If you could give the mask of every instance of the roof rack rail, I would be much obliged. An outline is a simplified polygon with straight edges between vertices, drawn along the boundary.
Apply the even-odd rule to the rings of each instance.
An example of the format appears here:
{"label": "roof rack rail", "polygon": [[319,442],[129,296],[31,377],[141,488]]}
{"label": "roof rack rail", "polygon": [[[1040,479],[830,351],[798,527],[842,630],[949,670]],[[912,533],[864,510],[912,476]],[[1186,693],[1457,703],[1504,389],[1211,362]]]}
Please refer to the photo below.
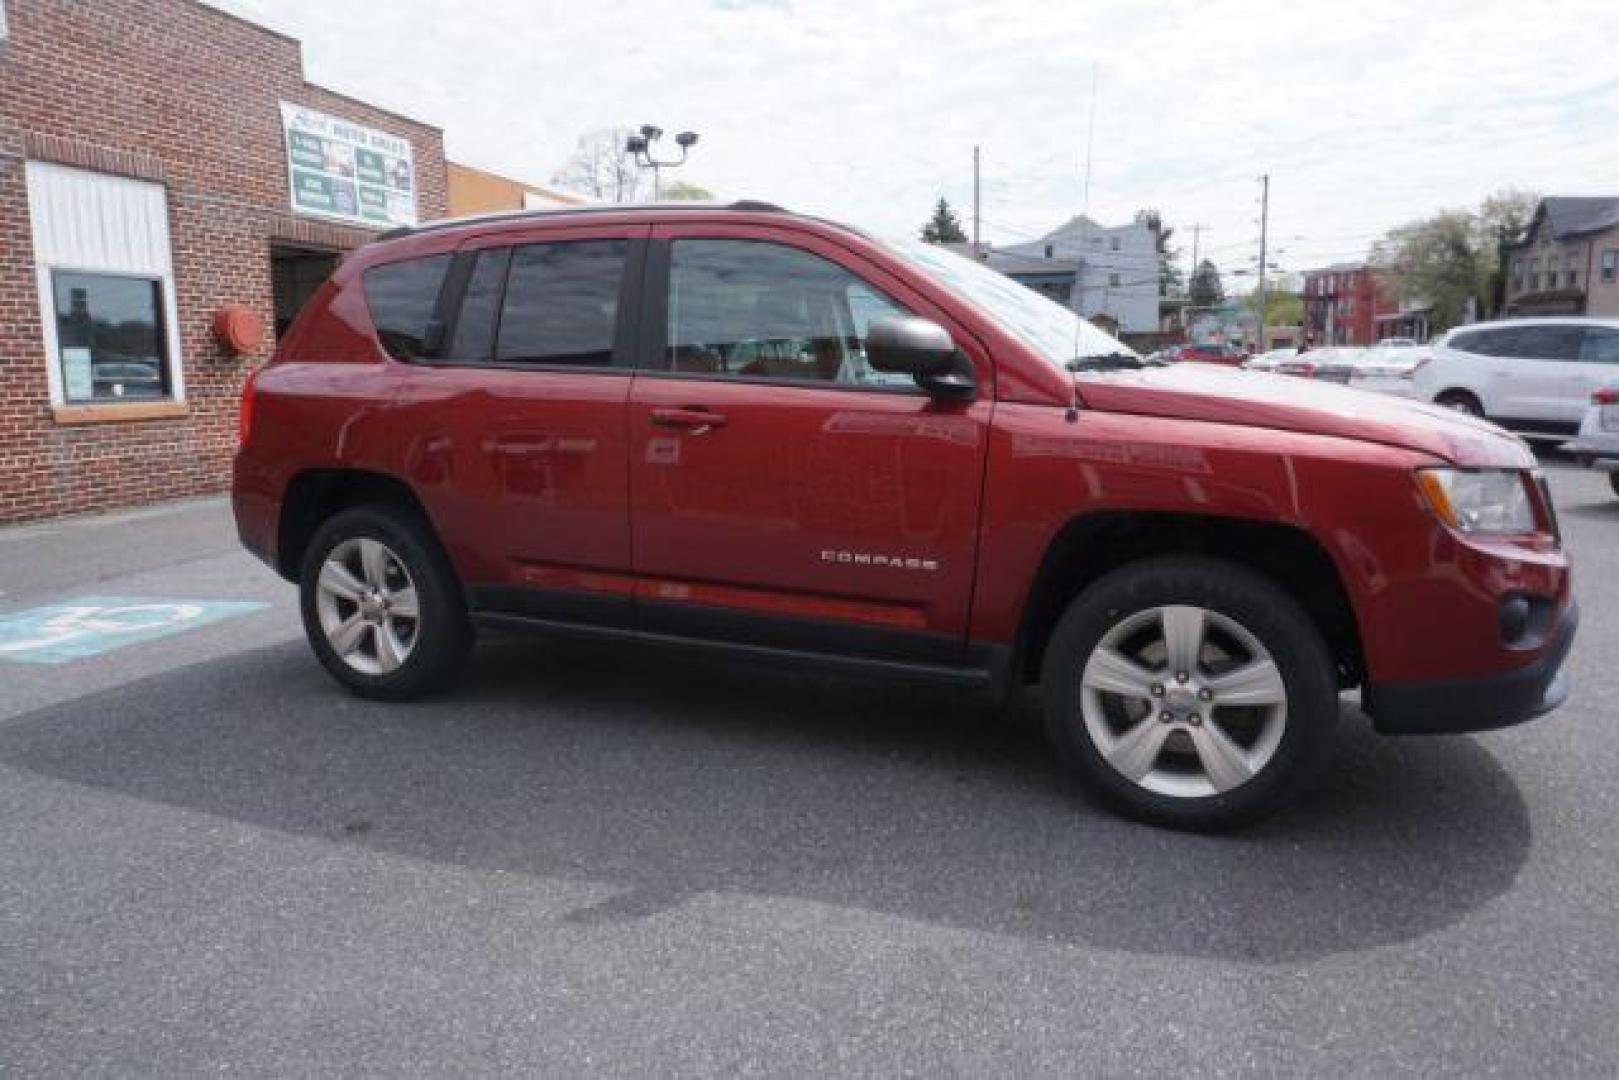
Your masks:
{"label": "roof rack rail", "polygon": [[652,203],[621,203],[587,204],[497,212],[440,219],[413,226],[397,227],[378,234],[371,242],[385,241],[459,226],[557,216],[601,214],[639,210],[718,211],[764,213],[791,213],[779,205],[759,200],[743,199],[724,204],[695,201]]}

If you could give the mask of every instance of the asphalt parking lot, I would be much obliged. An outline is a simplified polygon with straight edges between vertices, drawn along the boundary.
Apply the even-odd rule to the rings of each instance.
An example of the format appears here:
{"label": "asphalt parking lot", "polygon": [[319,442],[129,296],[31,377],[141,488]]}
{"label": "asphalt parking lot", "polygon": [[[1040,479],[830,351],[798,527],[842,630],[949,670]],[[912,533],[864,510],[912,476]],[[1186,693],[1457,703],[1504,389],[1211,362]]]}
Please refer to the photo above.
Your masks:
{"label": "asphalt parking lot", "polygon": [[1118,821],[1067,790],[1032,725],[938,691],[787,675],[621,648],[487,642],[465,690],[426,705],[379,706],[344,696],[305,652],[290,589],[237,549],[223,502],[204,501],[135,514],[0,530],[0,615],[87,598],[251,604],[184,631],[57,663],[0,662],[0,1071],[8,1075],[239,1073],[879,1073],[883,1074],[1277,1072],[1612,1075],[1619,1060],[1619,791],[1619,504],[1602,476],[1550,464],[1584,613],[1570,705],[1534,725],[1471,738],[1379,740],[1346,700],[1341,751],[1329,785],[1284,816],[1231,838],[1184,836]]}

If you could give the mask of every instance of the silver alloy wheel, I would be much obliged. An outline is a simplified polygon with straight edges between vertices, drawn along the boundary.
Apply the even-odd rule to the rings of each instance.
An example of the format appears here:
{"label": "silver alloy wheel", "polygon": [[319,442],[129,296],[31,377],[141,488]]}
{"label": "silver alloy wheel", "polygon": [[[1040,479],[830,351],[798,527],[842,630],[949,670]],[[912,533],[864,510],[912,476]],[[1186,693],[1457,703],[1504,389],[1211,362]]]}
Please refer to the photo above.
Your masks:
{"label": "silver alloy wheel", "polygon": [[1103,758],[1119,773],[1145,789],[1166,796],[1193,798],[1228,792],[1248,782],[1270,762],[1280,744],[1287,720],[1286,688],[1280,671],[1265,646],[1243,626],[1223,614],[1197,607],[1172,605],[1134,612],[1107,631],[1087,659],[1081,678],[1081,711],[1088,735]]}
{"label": "silver alloy wheel", "polygon": [[322,629],[333,652],[354,670],[370,675],[387,675],[404,663],[416,645],[420,624],[417,590],[401,559],[380,540],[356,537],[339,543],[327,556],[316,584],[316,606]]}

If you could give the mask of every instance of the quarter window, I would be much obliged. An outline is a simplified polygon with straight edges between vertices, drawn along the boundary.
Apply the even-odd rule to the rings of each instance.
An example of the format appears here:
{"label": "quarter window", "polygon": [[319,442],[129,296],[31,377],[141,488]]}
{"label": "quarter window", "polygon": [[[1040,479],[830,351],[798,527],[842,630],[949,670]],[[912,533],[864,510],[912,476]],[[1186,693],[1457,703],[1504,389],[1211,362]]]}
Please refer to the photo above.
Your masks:
{"label": "quarter window", "polygon": [[681,240],[673,242],[670,262],[667,361],[672,372],[861,385],[912,386],[909,377],[878,373],[865,360],[864,339],[872,320],[906,312],[898,304],[850,272],[818,256],[772,243],[734,240]]}
{"label": "quarter window", "polygon": [[57,339],[64,399],[69,403],[161,399],[171,395],[162,282],[142,277],[57,271],[52,274]]}
{"label": "quarter window", "polygon": [[366,298],[381,345],[393,359],[406,361],[435,358],[441,344],[430,340],[436,321],[436,307],[450,259],[446,254],[379,265],[366,271],[363,281]]}
{"label": "quarter window", "polygon": [[603,367],[612,365],[620,294],[628,243],[622,238],[527,245],[513,251],[498,328],[495,357],[500,362]]}

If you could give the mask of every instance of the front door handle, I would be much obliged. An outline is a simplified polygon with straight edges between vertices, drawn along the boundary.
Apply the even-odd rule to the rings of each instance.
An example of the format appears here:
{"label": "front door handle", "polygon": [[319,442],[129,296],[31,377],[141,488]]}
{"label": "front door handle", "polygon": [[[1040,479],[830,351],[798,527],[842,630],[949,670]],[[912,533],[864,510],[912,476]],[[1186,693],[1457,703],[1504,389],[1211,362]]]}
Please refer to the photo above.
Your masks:
{"label": "front door handle", "polygon": [[699,406],[691,406],[679,408],[654,408],[651,413],[651,419],[654,426],[685,429],[692,435],[703,435],[716,428],[724,427],[728,421],[726,416]]}

